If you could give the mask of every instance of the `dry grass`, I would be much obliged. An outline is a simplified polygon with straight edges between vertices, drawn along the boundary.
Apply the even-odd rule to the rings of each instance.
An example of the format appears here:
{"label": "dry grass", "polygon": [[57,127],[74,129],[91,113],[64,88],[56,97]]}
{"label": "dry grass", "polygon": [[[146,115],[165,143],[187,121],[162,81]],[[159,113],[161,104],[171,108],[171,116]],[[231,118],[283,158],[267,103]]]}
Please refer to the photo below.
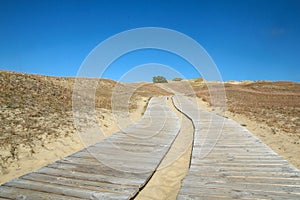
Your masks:
{"label": "dry grass", "polygon": [[[300,137],[300,96],[300,84],[292,82],[264,82],[256,82],[244,84],[234,84],[226,83],[224,84],[226,92],[227,103],[227,110],[237,114],[241,114],[259,122],[265,123],[271,127],[273,126],[275,133],[277,129],[286,133],[296,135]],[[210,103],[210,99],[209,92],[205,84],[200,85],[193,82],[191,83],[198,97],[202,98],[206,102]]]}
{"label": "dry grass", "polygon": [[[0,71],[0,117],[1,121],[0,132],[1,147],[0,148],[0,174],[5,173],[7,168],[13,163],[17,162],[21,152],[25,150],[30,154],[35,154],[37,150],[51,142],[76,134],[76,130],[73,123],[72,102],[73,89],[75,81],[75,78],[61,78]],[[98,83],[96,90],[95,105],[96,109],[105,109],[109,110],[112,108],[111,99],[114,88],[117,83],[114,81],[106,79],[92,79]],[[168,95],[169,93],[152,84],[140,85],[133,91],[128,103],[131,111],[137,108],[138,101],[142,98],[160,95]],[[129,91],[132,85],[118,84],[121,85],[123,91]],[[87,95],[82,102],[91,97]],[[118,101],[123,98],[117,98]]]}
{"label": "dry grass", "polygon": [[0,135],[1,140],[0,169],[3,170],[11,163],[18,159],[20,148],[26,148],[31,153],[35,153],[35,145],[44,145],[45,138],[46,139],[52,140],[62,134],[58,130],[63,130],[64,136],[74,133],[74,127],[72,126],[71,107],[71,90],[58,84],[56,78],[29,75],[6,72],[0,72],[0,116],[1,120]]}
{"label": "dry grass", "polygon": [[274,128],[275,133],[277,128],[278,129],[287,133],[297,135],[300,139],[300,84],[296,83],[288,82],[257,82],[244,85],[236,85],[226,84],[226,92],[228,100],[227,102],[229,111],[245,115],[249,117],[265,123],[270,126]]}

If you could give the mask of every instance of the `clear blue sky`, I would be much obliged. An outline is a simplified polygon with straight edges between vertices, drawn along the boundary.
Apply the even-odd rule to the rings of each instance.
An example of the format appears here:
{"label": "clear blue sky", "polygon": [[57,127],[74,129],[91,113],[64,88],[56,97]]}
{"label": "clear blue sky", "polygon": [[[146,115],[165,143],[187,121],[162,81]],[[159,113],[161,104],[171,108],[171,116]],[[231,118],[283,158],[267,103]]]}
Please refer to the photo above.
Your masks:
{"label": "clear blue sky", "polygon": [[[117,1],[63,0],[45,0],[29,1],[0,0],[0,69],[14,71],[60,76],[75,76],[82,62],[91,50],[102,41],[113,35],[126,30],[141,27],[162,27],[172,29],[183,33],[191,37],[201,44],[211,56],[217,65],[224,80],[285,80],[300,81],[300,0],[293,0],[238,0],[184,1],[144,0],[130,1],[121,0]],[[190,78],[199,76],[187,62],[177,56],[157,50],[136,51],[124,56],[115,62],[105,74],[105,77],[118,80],[123,74],[135,66],[147,63],[160,63],[164,65],[171,66],[185,77]],[[152,74],[138,77],[146,81],[150,81]]]}

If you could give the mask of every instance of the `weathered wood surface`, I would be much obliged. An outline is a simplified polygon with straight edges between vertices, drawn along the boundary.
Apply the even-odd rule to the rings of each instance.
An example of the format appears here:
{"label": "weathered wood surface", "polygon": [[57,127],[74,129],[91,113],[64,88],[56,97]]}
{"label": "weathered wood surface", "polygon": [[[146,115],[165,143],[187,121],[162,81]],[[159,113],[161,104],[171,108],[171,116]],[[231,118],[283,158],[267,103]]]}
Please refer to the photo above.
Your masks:
{"label": "weathered wood surface", "polygon": [[124,130],[113,135],[96,144],[37,170],[6,183],[0,186],[0,199],[25,199],[23,200],[48,199],[114,199],[118,200],[131,198],[137,194],[141,187],[145,185],[152,175],[169,149],[180,129],[180,121],[175,113],[169,106],[166,97],[161,97],[157,98],[152,98],[142,119]]}
{"label": "weathered wood surface", "polygon": [[274,152],[245,128],[234,121],[205,111],[199,110],[195,104],[186,97],[182,96],[175,96],[173,99],[175,106],[179,109],[191,119],[195,127],[194,138],[194,144],[192,153],[190,169],[187,176],[184,180],[177,199],[206,199],[284,199],[288,200],[295,199],[300,200],[300,171]]}

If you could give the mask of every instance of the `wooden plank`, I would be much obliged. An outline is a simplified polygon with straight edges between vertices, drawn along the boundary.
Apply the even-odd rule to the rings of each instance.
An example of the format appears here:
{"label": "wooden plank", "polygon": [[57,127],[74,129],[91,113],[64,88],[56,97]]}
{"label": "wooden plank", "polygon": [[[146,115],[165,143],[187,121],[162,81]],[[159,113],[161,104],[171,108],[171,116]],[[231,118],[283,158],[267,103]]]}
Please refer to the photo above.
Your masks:
{"label": "wooden plank", "polygon": [[63,195],[71,197],[75,197],[85,199],[99,199],[108,197],[111,199],[127,199],[128,195],[124,194],[105,192],[99,192],[95,191],[72,186],[73,187],[62,185],[44,183],[42,184],[38,182],[28,180],[18,179],[7,183],[3,185],[6,186],[14,187],[18,188],[27,189],[34,191],[38,191],[48,193],[58,194],[59,195]]}
{"label": "wooden plank", "polygon": [[114,146],[110,144],[104,144],[102,145],[101,145],[89,148],[89,152],[103,152],[102,149],[105,150],[122,151],[141,153],[151,153],[155,151],[164,151],[168,150],[170,145],[169,146],[159,147],[160,146],[154,147],[156,146],[151,147],[147,146],[129,145],[124,145]]}
{"label": "wooden plank", "polygon": [[161,146],[168,145],[165,143],[168,143],[173,137],[173,135],[165,134],[167,133],[161,133],[163,134],[153,136],[146,138],[139,138],[128,136],[124,137],[114,138],[113,142],[111,142],[112,144],[124,143],[132,143],[136,144],[137,143],[141,145],[145,144],[146,145],[154,145]]}
{"label": "wooden plank", "polygon": [[[111,176],[126,178],[139,179],[145,179],[151,175],[151,173],[128,173],[123,171],[119,171],[114,169],[110,167],[108,167],[102,164],[96,163],[95,164],[89,163],[88,164],[83,161],[80,161],[83,159],[78,159],[78,161],[74,163],[67,162],[61,161],[49,165],[46,167],[52,168],[69,170],[81,172],[91,171],[95,171],[95,173],[103,174]],[[78,163],[81,162],[83,163]]]}
{"label": "wooden plank", "polygon": [[202,161],[198,159],[194,159],[193,162],[193,164],[197,165],[201,165],[203,166],[207,165],[222,166],[259,166],[257,167],[268,166],[272,167],[275,166],[280,166],[289,165],[289,164],[287,161],[279,160],[239,160],[232,161],[230,162],[222,160],[214,161],[216,160],[208,161],[206,159]]}
{"label": "wooden plank", "polygon": [[[99,159],[103,164],[108,166],[113,169],[120,171],[125,171],[133,173],[146,173],[149,171],[153,171],[157,168],[157,164],[161,159],[149,157],[145,156],[149,160],[142,160],[140,161],[135,159],[131,159],[132,157],[128,154],[127,154],[123,156],[119,156],[117,155],[116,157],[112,156],[107,156],[104,154],[100,155],[95,155],[97,159]],[[165,152],[160,152],[163,153]]]}
{"label": "wooden plank", "polygon": [[250,162],[255,161],[282,161],[286,162],[286,160],[281,157],[280,157],[276,155],[266,155],[262,156],[261,154],[257,154],[245,155],[245,156],[229,154],[223,155],[223,157],[220,156],[220,154],[213,154],[215,155],[210,155],[206,156],[207,160],[209,159],[213,161],[215,158],[215,162],[220,161],[246,161]]}
{"label": "wooden plank", "polygon": [[257,167],[262,168],[262,167],[266,168],[270,167],[271,168],[275,167],[279,167],[281,168],[285,166],[289,166],[290,164],[287,162],[280,161],[264,162],[256,162],[256,163],[252,161],[253,162],[241,162],[235,161],[237,162],[226,162],[218,161],[220,162],[214,161],[216,162],[212,161],[211,162],[204,160],[206,161],[202,161],[202,162],[196,159],[195,159],[191,162],[196,166],[212,166],[231,167]]}
{"label": "wooden plank", "polygon": [[188,176],[187,178],[186,176],[186,181],[183,185],[188,186],[200,187],[207,186],[211,184],[218,184],[216,183],[224,184],[228,186],[232,186],[236,187],[237,184],[247,185],[250,187],[251,185],[258,186],[260,187],[257,188],[262,188],[261,186],[274,186],[275,189],[277,185],[278,186],[285,186],[296,191],[300,194],[300,183],[299,179],[285,178],[287,179],[271,178],[260,177],[236,176]]}
{"label": "wooden plank", "polygon": [[[214,200],[218,199],[227,200],[232,200],[232,198],[230,197],[214,195],[210,196],[198,196],[196,197],[192,195],[186,195],[180,194],[177,196],[177,200],[191,200],[195,199],[200,200]],[[243,198],[243,200],[255,200],[253,199],[246,198],[248,199]],[[264,199],[259,199],[262,200]]]}
{"label": "wooden plank", "polygon": [[168,146],[165,142],[161,144],[158,144],[150,141],[146,141],[142,140],[142,142],[140,139],[135,141],[131,140],[132,141],[127,140],[127,141],[123,138],[119,140],[114,140],[112,144],[117,146],[121,145],[119,146],[130,146],[134,145],[138,147],[150,147],[163,148]]}
{"label": "wooden plank", "polygon": [[80,179],[85,180],[97,181],[102,182],[116,184],[122,184],[132,186],[136,186],[138,187],[144,184],[144,180],[138,179],[133,179],[117,177],[107,175],[103,174],[92,174],[80,172],[64,170],[65,169],[60,169],[44,167],[36,171],[39,173],[57,176],[64,176],[64,177]]}
{"label": "wooden plank", "polygon": [[[58,163],[62,163],[78,165],[83,166],[87,165],[90,166],[101,166],[101,171],[108,172],[110,172],[114,169],[109,166],[105,165],[105,163],[103,163],[92,156],[86,157],[80,156],[82,157],[75,157],[71,156],[73,157],[67,157],[62,159],[56,162]],[[141,173],[131,173],[134,174],[138,174],[140,177]],[[121,171],[118,172],[124,174],[128,174]],[[147,174],[144,174],[144,176],[147,176]],[[51,164],[47,166],[49,167]],[[147,161],[146,159],[145,161]]]}
{"label": "wooden plank", "polygon": [[216,173],[221,172],[233,171],[240,172],[245,172],[249,171],[254,173],[257,172],[285,172],[299,174],[299,172],[295,171],[295,169],[289,166],[281,167],[263,168],[251,167],[243,166],[245,167],[237,166],[220,166],[216,167],[214,166],[210,166],[192,165],[190,169],[191,170],[197,171],[214,172]]}
{"label": "wooden plank", "polygon": [[290,172],[258,172],[254,173],[250,171],[245,172],[243,171],[231,171],[221,172],[217,173],[213,171],[190,171],[189,174],[189,176],[214,177],[219,177],[250,177],[248,178],[257,177],[269,179],[277,179],[296,180],[300,180],[300,178],[297,174]]}
{"label": "wooden plank", "polygon": [[233,187],[229,188],[215,187],[198,188],[192,187],[184,187],[180,192],[180,194],[184,195],[188,195],[194,199],[199,199],[199,197],[208,196],[212,195],[213,196],[221,196],[230,197],[233,199],[268,199],[289,200],[299,200],[299,194],[295,193],[287,192],[282,192],[274,191],[262,190],[236,189]]}
{"label": "wooden plank", "polygon": [[61,195],[45,192],[44,192],[33,190],[24,189],[16,187],[10,187],[3,185],[0,188],[0,197],[7,198],[7,199],[24,200],[28,199],[33,200],[75,200],[79,200],[82,198],[78,198],[70,196]]}
{"label": "wooden plank", "polygon": [[117,150],[113,148],[109,149],[110,148],[106,148],[101,151],[102,150],[85,151],[81,151],[77,153],[62,159],[73,158],[77,158],[96,159],[100,161],[101,161],[101,157],[106,155],[108,156],[112,156],[112,157],[117,155],[124,154],[124,155],[133,157],[132,160],[137,159],[142,159],[140,160],[146,159],[150,159],[150,160],[154,159],[159,160],[161,159],[161,155],[160,152],[156,151],[149,153],[132,152]]}
{"label": "wooden plank", "polygon": [[137,173],[135,174],[122,171],[116,170],[112,168],[108,169],[103,167],[104,166],[96,165],[91,165],[85,164],[87,165],[78,164],[58,163],[54,163],[49,166],[46,167],[57,169],[61,169],[74,172],[79,172],[93,174],[105,175],[115,177],[133,179],[144,179],[151,175],[150,173]]}
{"label": "wooden plank", "polygon": [[45,174],[32,173],[21,177],[21,179],[29,180],[37,182],[46,183],[76,187],[96,191],[100,191],[116,193],[128,194],[130,196],[134,195],[138,189],[139,188],[133,187],[131,187],[122,185],[105,183],[101,182],[84,180],[69,178],[58,176],[47,175]]}

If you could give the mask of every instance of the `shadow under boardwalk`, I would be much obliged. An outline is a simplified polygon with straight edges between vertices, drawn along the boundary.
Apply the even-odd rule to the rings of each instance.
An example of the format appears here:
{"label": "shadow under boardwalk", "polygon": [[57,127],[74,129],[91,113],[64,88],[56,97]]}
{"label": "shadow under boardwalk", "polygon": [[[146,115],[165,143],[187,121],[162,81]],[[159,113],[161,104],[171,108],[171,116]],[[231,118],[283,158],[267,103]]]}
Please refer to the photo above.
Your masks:
{"label": "shadow under boardwalk", "polygon": [[184,96],[175,96],[174,99],[175,106],[190,118],[193,122],[195,128],[193,149],[192,153],[190,169],[183,183],[177,199],[181,200],[186,199],[283,199],[289,200],[294,199],[300,199],[300,171],[278,155],[266,145],[245,128],[234,121],[209,112],[203,111],[198,109],[197,105]]}
{"label": "shadow under boardwalk", "polygon": [[169,106],[165,97],[158,98],[152,98],[142,119],[132,125],[94,145],[87,148],[30,173],[6,183],[0,186],[0,199],[19,199],[23,200],[52,199],[68,200],[77,199],[129,199],[135,196],[151,177],[166,154],[178,133],[180,128],[179,118]]}

